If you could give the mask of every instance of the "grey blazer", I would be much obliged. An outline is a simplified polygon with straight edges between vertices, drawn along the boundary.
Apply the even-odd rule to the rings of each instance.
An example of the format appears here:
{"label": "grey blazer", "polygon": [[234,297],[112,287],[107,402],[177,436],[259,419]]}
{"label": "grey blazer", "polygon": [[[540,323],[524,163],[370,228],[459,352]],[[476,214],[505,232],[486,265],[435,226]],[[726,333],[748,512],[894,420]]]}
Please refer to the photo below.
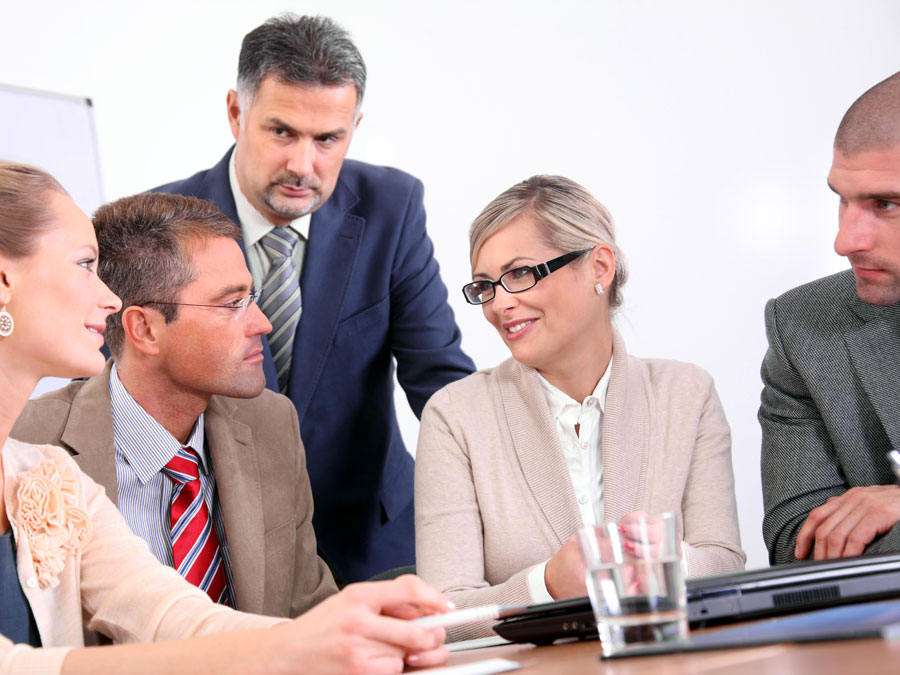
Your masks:
{"label": "grey blazer", "polygon": [[[312,524],[313,504],[295,408],[288,398],[267,390],[257,398],[244,400],[213,395],[204,414],[206,436],[214,468],[233,574],[237,610],[280,617],[296,616],[337,590],[330,571],[318,555]],[[58,445],[69,451],[81,469],[103,487],[113,503],[117,503],[115,456],[109,388],[110,360],[101,374],[85,382],[79,381],[30,401],[9,435],[27,443]]]}
{"label": "grey blazer", "polygon": [[[763,388],[759,418],[762,428],[762,481],[765,511],[763,530],[771,564],[792,563],[796,536],[809,512],[832,496],[839,495],[851,487],[895,483],[884,455],[893,447],[900,447],[900,303],[884,308],[862,302],[857,295],[852,271],[845,271],[799,287],[766,304],[766,328],[769,346],[762,365]],[[866,552],[900,551],[900,524],[868,546]]]}

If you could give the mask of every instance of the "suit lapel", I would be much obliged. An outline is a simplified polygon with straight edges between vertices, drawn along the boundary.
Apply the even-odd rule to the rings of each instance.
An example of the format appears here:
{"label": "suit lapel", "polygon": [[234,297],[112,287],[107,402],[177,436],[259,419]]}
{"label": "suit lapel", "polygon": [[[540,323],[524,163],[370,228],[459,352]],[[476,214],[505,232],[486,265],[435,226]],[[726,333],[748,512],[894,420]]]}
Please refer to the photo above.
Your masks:
{"label": "suit lapel", "polygon": [[335,334],[360,246],[365,219],[347,212],[359,199],[339,180],[333,196],[311,218],[310,233],[301,276],[301,283],[303,308],[293,348],[289,395],[295,404],[301,423],[323,369]]}
{"label": "suit lapel", "polygon": [[[301,421],[308,406],[324,366],[341,314],[344,300],[359,249],[365,219],[348,212],[360,200],[339,178],[333,194],[311,217],[310,230],[301,274],[302,312],[293,347],[291,371],[288,394],[294,403]],[[221,161],[208,172],[206,188],[224,213],[239,225],[228,169],[233,146]],[[264,370],[267,388],[279,393],[277,377],[267,338],[263,335]],[[246,260],[246,250],[241,239],[240,244]]]}
{"label": "suit lapel", "polygon": [[520,364],[511,358],[499,366],[499,385],[505,416],[521,471],[534,500],[556,537],[556,545],[560,546],[583,524],[561,444],[537,372]]}
{"label": "suit lapel", "polygon": [[[202,183],[196,191],[203,198],[212,200],[223,213],[233,222],[240,227],[240,221],[237,214],[235,199],[231,187],[229,169],[231,155],[235,149],[234,144],[225,155],[204,177]],[[264,334],[261,338],[264,358],[263,367],[267,387],[276,393],[280,391],[275,368],[267,338]],[[237,240],[248,266],[247,253],[242,236]]]}
{"label": "suit lapel", "polygon": [[893,447],[900,448],[900,364],[900,303],[887,307],[879,307],[862,302],[858,298],[850,301],[850,307],[865,323],[847,332],[845,340],[853,367]]}
{"label": "suit lapel", "polygon": [[602,450],[604,517],[606,521],[616,521],[627,513],[645,507],[648,466],[649,434],[649,405],[642,379],[642,368],[640,362],[629,357],[620,336],[614,330],[613,343],[613,364],[604,413],[601,444]]}
{"label": "suit lapel", "polygon": [[212,396],[204,416],[204,427],[209,450],[215,472],[219,501],[222,512],[227,545],[232,564],[236,604],[244,611],[259,613],[263,610],[265,578],[265,534],[260,473],[252,443],[252,435],[248,426],[233,419],[235,404],[227,398]]}
{"label": "suit lapel", "polygon": [[111,403],[109,391],[109,379],[112,360],[109,360],[101,374],[87,381],[74,397],[67,422],[61,436],[61,442],[70,448],[75,453],[74,458],[80,468],[96,482],[104,487],[108,496],[113,503],[118,504],[118,497],[115,461],[115,450],[112,421]]}
{"label": "suit lapel", "polygon": [[225,215],[240,227],[240,222],[237,214],[236,205],[231,188],[229,169],[231,156],[235,148],[234,144],[225,155],[205,176],[197,192],[203,194],[204,198],[212,200]]}

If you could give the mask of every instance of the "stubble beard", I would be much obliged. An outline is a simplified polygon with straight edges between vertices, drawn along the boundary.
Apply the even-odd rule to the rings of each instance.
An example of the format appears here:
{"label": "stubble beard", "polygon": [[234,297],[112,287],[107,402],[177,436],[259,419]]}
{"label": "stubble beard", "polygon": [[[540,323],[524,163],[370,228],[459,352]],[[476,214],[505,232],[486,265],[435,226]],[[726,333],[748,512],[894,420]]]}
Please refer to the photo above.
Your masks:
{"label": "stubble beard", "polygon": [[[264,202],[272,211],[282,217],[292,220],[302,217],[312,212],[321,204],[321,186],[317,180],[306,177],[301,178],[295,175],[284,175],[275,177],[266,189],[264,196]],[[312,190],[312,195],[309,202],[305,206],[297,207],[290,207],[290,198],[277,194],[278,185],[287,185],[293,187],[302,187]]]}
{"label": "stubble beard", "polygon": [[855,279],[857,295],[862,301],[873,305],[885,307],[900,302],[900,278],[894,276],[891,283],[887,285],[881,285],[873,283],[870,280],[857,277]]}

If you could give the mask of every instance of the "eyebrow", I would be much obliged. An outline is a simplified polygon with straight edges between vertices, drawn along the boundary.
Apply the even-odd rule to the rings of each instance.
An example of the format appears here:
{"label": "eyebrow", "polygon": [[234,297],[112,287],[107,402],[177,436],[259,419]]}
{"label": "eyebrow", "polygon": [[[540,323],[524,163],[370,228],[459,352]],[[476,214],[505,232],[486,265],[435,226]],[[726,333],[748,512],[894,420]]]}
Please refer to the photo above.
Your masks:
{"label": "eyebrow", "polygon": [[237,284],[226,287],[210,299],[210,303],[222,301],[229,296],[239,293],[246,293],[252,284],[249,285],[245,283],[246,284]]}
{"label": "eyebrow", "polygon": [[[900,202],[900,192],[887,191],[885,192],[877,192],[865,193],[855,196],[856,199],[867,201],[895,201]],[[827,183],[830,190],[839,196],[842,196],[829,181],[828,183]]]}
{"label": "eyebrow", "polygon": [[[534,260],[525,256],[517,256],[503,265],[500,269],[501,275],[513,268],[523,266],[521,263]],[[473,273],[473,280],[480,279],[490,279],[489,275],[482,273]]]}
{"label": "eyebrow", "polygon": [[[277,117],[272,117],[268,119],[269,125],[279,127],[294,135],[302,135],[296,128]],[[313,138],[318,138],[330,136],[338,138],[344,138],[347,134],[347,130],[342,128],[340,129],[313,134]]]}
{"label": "eyebrow", "polygon": [[287,131],[293,134],[297,134],[297,130],[291,125],[285,122],[277,117],[271,117],[266,120],[267,126],[274,126],[285,129]]}

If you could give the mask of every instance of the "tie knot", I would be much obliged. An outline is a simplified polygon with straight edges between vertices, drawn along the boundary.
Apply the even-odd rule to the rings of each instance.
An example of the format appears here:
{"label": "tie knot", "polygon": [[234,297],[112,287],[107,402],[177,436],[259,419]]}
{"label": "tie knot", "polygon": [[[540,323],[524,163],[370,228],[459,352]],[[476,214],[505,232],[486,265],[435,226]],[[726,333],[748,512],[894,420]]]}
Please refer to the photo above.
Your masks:
{"label": "tie knot", "polygon": [[288,227],[274,227],[271,231],[264,235],[261,241],[266,252],[272,262],[291,255],[294,248],[299,240],[299,235],[292,229]]}
{"label": "tie knot", "polygon": [[199,457],[196,452],[188,446],[181,448],[171,460],[164,466],[163,471],[172,481],[183,484],[199,479]]}

